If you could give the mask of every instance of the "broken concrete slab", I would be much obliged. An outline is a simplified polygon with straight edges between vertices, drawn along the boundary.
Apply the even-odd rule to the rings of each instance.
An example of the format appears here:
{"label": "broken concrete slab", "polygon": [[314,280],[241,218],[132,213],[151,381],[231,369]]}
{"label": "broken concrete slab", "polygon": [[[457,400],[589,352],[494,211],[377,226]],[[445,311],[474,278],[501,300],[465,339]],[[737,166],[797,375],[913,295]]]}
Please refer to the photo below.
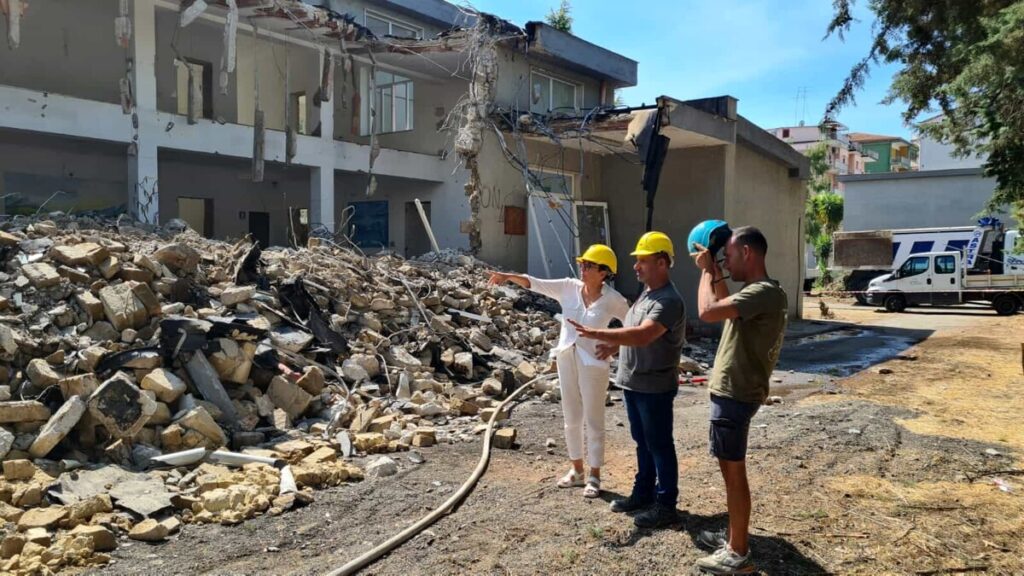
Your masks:
{"label": "broken concrete slab", "polygon": [[27,511],[21,516],[17,523],[19,531],[26,531],[33,528],[49,528],[53,527],[67,515],[67,510],[61,506],[51,506],[44,508],[34,508]]}
{"label": "broken concrete slab", "polygon": [[22,273],[26,276],[34,287],[41,289],[52,287],[60,283],[61,277],[52,265],[42,262],[27,264],[21,268]]}
{"label": "broken concrete slab", "polygon": [[29,449],[29,453],[35,458],[43,458],[65,437],[78,422],[86,410],[86,403],[80,396],[74,396],[64,403],[43,427]]}
{"label": "broken concrete slab", "polygon": [[186,365],[188,376],[204,398],[218,407],[228,423],[234,425],[239,418],[233,404],[218,376],[216,371],[202,352],[196,351]]}
{"label": "broken concrete slab", "polygon": [[141,430],[156,411],[156,403],[136,386],[126,374],[118,372],[99,387],[89,398],[88,405],[90,413],[95,420],[106,428],[114,438],[130,439]]}
{"label": "broken concrete slab", "polygon": [[109,251],[104,247],[98,244],[90,242],[86,242],[73,245],[62,245],[54,246],[50,252],[50,256],[55,260],[68,266],[97,265],[109,256]]}
{"label": "broken concrete slab", "polygon": [[150,516],[162,510],[172,507],[171,494],[167,489],[165,484],[160,478],[146,476],[142,478],[120,482],[110,488],[109,494],[116,506],[129,510],[144,517]]}

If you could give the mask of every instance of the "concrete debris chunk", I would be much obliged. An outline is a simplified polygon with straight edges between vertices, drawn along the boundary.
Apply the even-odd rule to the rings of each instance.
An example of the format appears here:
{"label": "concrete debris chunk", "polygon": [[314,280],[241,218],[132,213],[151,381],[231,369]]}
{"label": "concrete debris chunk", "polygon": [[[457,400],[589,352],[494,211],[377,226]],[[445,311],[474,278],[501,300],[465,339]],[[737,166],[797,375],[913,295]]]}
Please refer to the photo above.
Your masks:
{"label": "concrete debris chunk", "polygon": [[186,367],[190,379],[205,399],[217,406],[229,423],[237,423],[237,415],[234,406],[217,373],[201,350],[193,354]]}
{"label": "concrete debris chunk", "polygon": [[125,373],[118,372],[98,388],[90,397],[88,401],[89,411],[93,419],[105,427],[114,438],[131,439],[142,429],[157,409],[156,402],[138,388]]}
{"label": "concrete debris chunk", "polygon": [[128,328],[138,329],[145,325],[149,317],[149,313],[145,305],[136,295],[132,288],[135,283],[127,282],[117,285],[104,287],[99,292],[99,298],[102,303],[106,318],[117,332],[119,338],[120,332]]}
{"label": "concrete debris chunk", "polygon": [[35,458],[41,458],[46,456],[72,429],[79,421],[86,410],[85,401],[79,396],[74,396],[58,409],[40,431],[28,452]]}
{"label": "concrete debris chunk", "polygon": [[161,402],[169,404],[174,402],[186,392],[187,386],[183,380],[168,369],[158,368],[148,373],[142,380],[140,384],[142,389],[152,391]]}
{"label": "concrete debris chunk", "polygon": [[22,266],[22,272],[29,280],[34,287],[41,289],[52,287],[60,283],[61,277],[53,266],[46,263],[35,263]]}
{"label": "concrete debris chunk", "polygon": [[198,251],[184,243],[174,243],[163,246],[152,255],[152,260],[169,267],[172,271],[186,274],[195,273],[202,256]]}
{"label": "concrete debris chunk", "polygon": [[267,394],[275,406],[283,410],[288,414],[289,418],[293,421],[300,417],[306,410],[313,398],[304,390],[296,384],[291,382],[280,376],[277,376],[272,379],[267,391]]}
{"label": "concrete debris chunk", "polygon": [[50,410],[42,403],[35,401],[10,401],[0,403],[0,424],[7,424],[48,420],[51,415]]}

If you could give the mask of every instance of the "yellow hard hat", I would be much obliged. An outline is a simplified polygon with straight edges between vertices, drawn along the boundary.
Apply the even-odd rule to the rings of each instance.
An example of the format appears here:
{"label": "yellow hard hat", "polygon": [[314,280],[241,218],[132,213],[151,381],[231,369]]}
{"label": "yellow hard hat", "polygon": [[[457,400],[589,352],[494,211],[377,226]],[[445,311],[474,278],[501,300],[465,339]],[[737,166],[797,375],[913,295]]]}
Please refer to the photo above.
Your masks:
{"label": "yellow hard hat", "polygon": [[644,256],[656,254],[662,252],[666,253],[674,259],[674,248],[671,240],[666,234],[656,231],[650,231],[641,236],[636,245],[635,250],[630,254],[634,256]]}
{"label": "yellow hard hat", "polygon": [[617,273],[617,259],[613,250],[606,245],[600,244],[593,244],[580,256],[576,260],[580,262],[586,261],[605,266],[609,268],[613,274]]}

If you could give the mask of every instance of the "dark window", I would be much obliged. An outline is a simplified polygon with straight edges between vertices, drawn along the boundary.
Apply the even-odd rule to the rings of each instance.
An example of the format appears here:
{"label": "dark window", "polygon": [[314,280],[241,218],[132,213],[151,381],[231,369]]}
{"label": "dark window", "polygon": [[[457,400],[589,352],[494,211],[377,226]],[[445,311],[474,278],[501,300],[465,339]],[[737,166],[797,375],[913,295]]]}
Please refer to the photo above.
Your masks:
{"label": "dark window", "polygon": [[354,209],[350,222],[351,232],[350,236],[360,248],[377,249],[389,247],[388,210],[388,201],[367,201],[365,202],[355,202],[348,204]]}
{"label": "dark window", "polygon": [[927,272],[928,268],[928,257],[914,257],[907,260],[900,268],[900,277],[903,278],[913,276]]}
{"label": "dark window", "polygon": [[935,259],[935,273],[940,274],[951,274],[956,272],[956,267],[955,256],[937,256]]}
{"label": "dark window", "polygon": [[899,242],[893,242],[892,245],[892,257],[894,261],[896,257],[899,250],[900,244]]}
{"label": "dark window", "polygon": [[954,251],[963,252],[970,240],[952,240],[947,242],[946,251]]}
{"label": "dark window", "polygon": [[933,247],[934,243],[933,241],[915,241],[912,246],[911,250],[911,254],[916,254],[931,251]]}
{"label": "dark window", "polygon": [[785,138],[789,138],[790,136],[790,129],[786,128],[785,127],[782,131],[782,137]]}

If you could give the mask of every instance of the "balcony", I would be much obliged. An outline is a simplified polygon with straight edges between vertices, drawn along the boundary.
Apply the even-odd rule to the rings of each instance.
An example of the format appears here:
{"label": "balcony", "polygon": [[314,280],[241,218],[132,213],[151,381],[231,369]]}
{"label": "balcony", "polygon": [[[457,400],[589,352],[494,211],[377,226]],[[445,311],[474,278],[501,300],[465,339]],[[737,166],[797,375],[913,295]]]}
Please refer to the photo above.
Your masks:
{"label": "balcony", "polygon": [[890,162],[890,172],[898,172],[909,171],[912,167],[910,159],[907,157],[893,157]]}

